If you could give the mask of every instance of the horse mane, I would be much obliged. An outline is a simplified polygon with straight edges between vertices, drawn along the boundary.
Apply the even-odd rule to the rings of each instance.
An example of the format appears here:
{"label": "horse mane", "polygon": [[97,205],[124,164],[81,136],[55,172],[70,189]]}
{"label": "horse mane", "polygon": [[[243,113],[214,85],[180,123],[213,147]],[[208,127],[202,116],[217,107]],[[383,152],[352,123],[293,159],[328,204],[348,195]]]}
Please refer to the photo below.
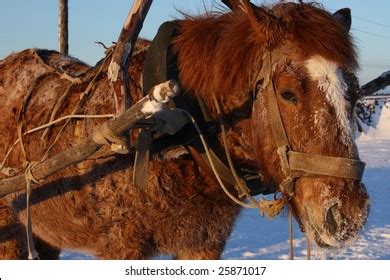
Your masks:
{"label": "horse mane", "polygon": [[[179,21],[179,34],[173,43],[173,50],[177,57],[181,83],[189,91],[200,95],[207,100],[213,93],[223,100],[229,98],[232,105],[241,105],[247,98],[250,87],[250,82],[254,82],[252,78],[261,68],[262,55],[266,49],[273,48],[287,40],[292,41],[300,50],[304,57],[319,55],[347,69],[352,70],[357,68],[356,50],[352,39],[342,24],[332,18],[332,14],[323,9],[316,3],[281,3],[269,8],[263,6],[259,7],[280,20],[282,24],[281,28],[271,28],[270,20],[258,20],[258,29],[255,30],[247,13],[239,12],[222,14],[209,12],[198,17],[186,16],[184,20]],[[265,37],[271,33],[275,42],[269,42]],[[234,92],[238,94],[227,94]]]}

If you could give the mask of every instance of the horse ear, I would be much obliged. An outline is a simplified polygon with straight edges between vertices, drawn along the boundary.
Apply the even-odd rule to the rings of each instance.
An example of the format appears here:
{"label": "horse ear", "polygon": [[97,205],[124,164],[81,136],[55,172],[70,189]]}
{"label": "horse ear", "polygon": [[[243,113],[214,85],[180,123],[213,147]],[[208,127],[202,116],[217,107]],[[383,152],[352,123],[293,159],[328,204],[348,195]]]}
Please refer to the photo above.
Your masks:
{"label": "horse ear", "polygon": [[254,30],[258,32],[260,36],[266,39],[269,48],[271,48],[283,37],[286,32],[285,27],[285,22],[281,19],[274,15],[271,10],[265,7],[259,7],[247,0],[239,0],[238,6],[243,12],[247,14],[251,25]]}
{"label": "horse ear", "polygon": [[351,27],[352,20],[351,15],[351,10],[348,8],[344,8],[337,11],[333,14],[333,18],[334,18],[338,21],[346,28],[347,32],[349,32]]}
{"label": "horse ear", "polygon": [[235,1],[238,3],[234,5],[237,6],[242,10],[247,13],[248,13],[252,10],[258,7],[249,1],[251,0],[238,0],[240,1]]}
{"label": "horse ear", "polygon": [[228,8],[234,12],[236,12],[242,9],[241,8],[240,2],[242,1],[232,0],[222,0],[222,3],[225,4]]}

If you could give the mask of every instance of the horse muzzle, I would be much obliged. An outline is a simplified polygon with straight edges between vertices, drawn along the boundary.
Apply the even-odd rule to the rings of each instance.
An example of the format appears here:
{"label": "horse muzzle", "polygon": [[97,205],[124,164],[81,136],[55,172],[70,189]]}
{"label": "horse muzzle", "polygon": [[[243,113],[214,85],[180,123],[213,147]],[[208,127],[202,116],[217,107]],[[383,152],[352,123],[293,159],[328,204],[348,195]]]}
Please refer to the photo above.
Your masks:
{"label": "horse muzzle", "polygon": [[[363,184],[359,182],[354,182],[350,180],[328,179],[326,183],[320,183],[315,179],[305,179],[302,184],[297,184],[297,194],[300,198],[296,208],[299,210],[302,223],[308,238],[314,241],[321,247],[341,248],[356,237],[366,222],[369,211],[369,201],[367,192]],[[307,188],[306,184],[310,182],[316,184],[311,187],[318,189],[313,193],[307,193]],[[328,184],[333,181],[335,184]]]}

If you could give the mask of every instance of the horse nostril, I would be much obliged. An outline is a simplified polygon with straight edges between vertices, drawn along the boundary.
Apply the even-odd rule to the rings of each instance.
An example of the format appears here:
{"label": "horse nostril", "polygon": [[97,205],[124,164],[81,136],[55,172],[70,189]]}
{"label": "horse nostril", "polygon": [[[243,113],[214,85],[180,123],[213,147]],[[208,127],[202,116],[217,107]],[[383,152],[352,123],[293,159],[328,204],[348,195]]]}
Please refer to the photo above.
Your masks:
{"label": "horse nostril", "polygon": [[336,220],[338,215],[338,211],[339,211],[337,204],[335,204],[329,208],[326,214],[326,225],[331,234],[335,235],[337,232],[338,228],[338,224]]}

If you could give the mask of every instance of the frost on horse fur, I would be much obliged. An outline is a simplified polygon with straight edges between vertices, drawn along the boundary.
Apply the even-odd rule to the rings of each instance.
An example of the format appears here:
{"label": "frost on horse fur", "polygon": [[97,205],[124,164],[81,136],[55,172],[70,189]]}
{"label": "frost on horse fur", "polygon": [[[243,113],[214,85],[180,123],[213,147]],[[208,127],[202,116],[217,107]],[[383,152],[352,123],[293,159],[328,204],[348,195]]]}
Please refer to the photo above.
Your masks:
{"label": "frost on horse fur", "polygon": [[[115,259],[134,259],[150,257],[158,253],[173,254],[179,258],[218,258],[222,250],[239,210],[216,186],[205,185],[200,172],[191,159],[185,157],[168,161],[155,160],[151,162],[149,184],[146,191],[142,192],[131,186],[133,155],[117,156],[95,161],[87,161],[74,168],[70,168],[50,178],[50,182],[32,191],[31,206],[34,235],[43,237],[51,246],[41,246],[41,242],[37,242],[37,250],[41,258],[50,257],[58,257],[58,248],[67,248],[72,250],[89,252],[100,258]],[[9,147],[17,140],[16,129],[15,119],[27,88],[32,84],[37,77],[47,72],[46,67],[38,62],[32,51],[28,50],[9,57],[1,63],[1,77],[5,73],[15,73],[11,79],[3,80],[1,91],[2,104],[8,104],[3,108],[2,123],[7,125],[6,129],[2,129],[2,139],[1,154],[5,154]],[[15,220],[17,216],[24,222],[25,198],[23,194],[9,196],[1,201],[1,229],[7,236],[1,239],[3,247],[2,254],[4,258],[26,257],[24,228]],[[35,90],[25,117],[25,130],[41,125],[50,117],[51,110],[46,108],[53,108],[59,96],[70,83],[66,80],[59,80],[55,74],[47,77],[45,83]],[[83,114],[103,114],[111,112],[115,108],[106,79],[101,79],[95,92],[83,107]],[[66,130],[52,153],[55,154],[85,138],[102,121],[94,120],[86,120],[72,123]],[[40,132],[24,139],[29,161],[39,161],[46,149]],[[76,85],[61,111],[61,115],[68,115],[86,85]],[[23,158],[17,148],[8,161],[7,166],[18,167],[22,170]],[[137,70],[131,73],[132,80],[138,82],[143,53],[136,57],[131,68]],[[61,54],[48,52],[48,60],[63,59]],[[133,82],[132,91],[134,99],[139,99],[141,93]],[[55,137],[60,126],[56,126],[50,133],[48,143]],[[80,63],[72,65],[84,71],[88,68]],[[16,215],[10,215],[10,203]],[[13,88],[5,93],[4,88]],[[19,84],[15,89],[11,84]]]}
{"label": "frost on horse fur", "polygon": [[[336,87],[342,84],[345,96],[355,96],[353,87],[344,88],[342,76],[347,87],[351,84],[345,76],[354,71],[357,65],[354,47],[346,27],[330,14],[313,4],[282,3],[272,7],[250,7],[230,13],[189,18],[179,21],[179,34],[171,44],[178,61],[179,82],[188,94],[202,96],[213,118],[218,118],[211,98],[213,93],[221,104],[224,120],[227,126],[228,146],[237,168],[262,169],[265,184],[275,192],[283,176],[266,112],[266,99],[262,93],[254,101],[252,91],[256,83],[254,79],[261,68],[263,53],[289,42],[292,46],[290,54],[281,58],[270,70],[272,75],[285,128],[293,149],[301,152],[358,159],[358,153],[352,139],[346,140],[339,136],[346,124],[341,118],[340,96],[334,97],[313,75],[306,63],[313,57],[320,57],[338,70],[328,77]],[[133,155],[116,155],[98,159],[91,159],[53,175],[41,186],[35,186],[31,195],[32,226],[38,252],[41,258],[58,258],[60,248],[88,252],[104,259],[143,259],[166,253],[180,259],[212,259],[219,258],[241,208],[232,202],[189,154],[181,152],[180,157],[167,159],[154,156],[150,163],[148,185],[143,192],[132,185]],[[64,69],[70,76],[85,75],[94,70],[81,62],[51,51],[28,50],[8,56],[0,62],[0,134],[1,138],[0,153],[3,157],[17,139],[17,124],[23,101],[30,92],[23,118],[23,132],[49,122],[54,106],[68,88],[67,94],[56,117],[69,115],[89,83],[74,83],[52,69]],[[341,246],[356,235],[364,224],[368,209],[368,196],[363,186],[355,180],[331,177],[318,178],[301,178],[297,180],[293,203],[310,239],[322,246]],[[25,229],[26,201],[23,193],[8,196],[0,200],[0,257],[5,258],[26,258]],[[40,131],[23,137],[26,159],[18,144],[4,164],[18,174],[23,172],[24,161],[39,161],[60,130],[61,125],[56,125],[45,137]],[[114,99],[105,72],[96,81],[96,87],[80,110],[81,114],[109,114],[115,111]],[[103,121],[95,119],[71,120],[50,154],[52,156],[86,138]],[[141,51],[132,60],[129,70],[133,102],[141,98],[140,83],[145,51]],[[344,111],[350,114],[353,106],[345,99]],[[140,50],[150,42],[139,40],[138,45]],[[222,149],[222,141],[217,138],[217,145]],[[131,139],[134,144],[135,132],[131,132]]]}

